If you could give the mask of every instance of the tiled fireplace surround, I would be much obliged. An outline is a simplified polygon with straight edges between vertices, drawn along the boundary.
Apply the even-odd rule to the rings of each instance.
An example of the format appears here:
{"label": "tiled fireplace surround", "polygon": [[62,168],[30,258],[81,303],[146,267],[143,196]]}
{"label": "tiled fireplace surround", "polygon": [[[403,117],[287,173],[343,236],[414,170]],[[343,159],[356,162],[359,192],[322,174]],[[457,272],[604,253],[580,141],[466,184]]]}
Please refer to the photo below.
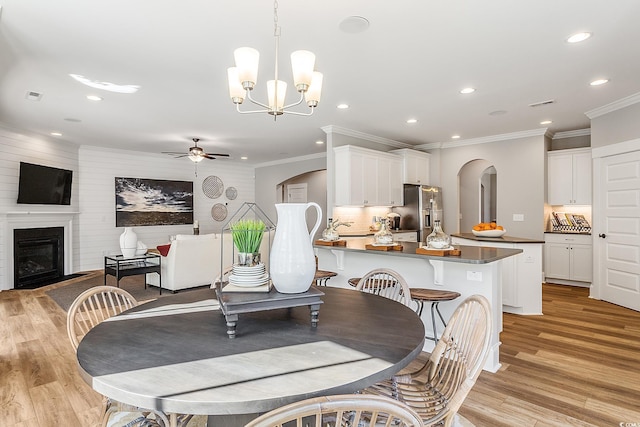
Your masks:
{"label": "tiled fireplace surround", "polygon": [[77,213],[71,212],[31,212],[9,212],[2,215],[2,237],[4,241],[3,249],[0,253],[0,290],[14,289],[14,261],[13,257],[14,239],[14,229],[42,228],[53,227],[64,227],[64,275],[73,273],[73,226],[78,217]]}

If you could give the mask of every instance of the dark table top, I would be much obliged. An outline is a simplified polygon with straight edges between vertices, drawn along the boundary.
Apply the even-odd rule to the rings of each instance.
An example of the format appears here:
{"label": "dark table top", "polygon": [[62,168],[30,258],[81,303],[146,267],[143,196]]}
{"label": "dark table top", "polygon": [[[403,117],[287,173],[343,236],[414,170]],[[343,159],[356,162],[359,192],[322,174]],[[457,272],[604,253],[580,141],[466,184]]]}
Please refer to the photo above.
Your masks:
{"label": "dark table top", "polygon": [[422,351],[425,331],[421,320],[410,308],[385,298],[352,290],[327,287],[322,289],[324,294],[317,327],[310,326],[308,306],[243,314],[238,325],[238,337],[231,340],[227,338],[225,320],[212,290],[184,292],[147,303],[97,325],[81,341],[77,354],[81,375],[96,391],[122,402],[169,412],[221,415],[263,412],[285,404],[315,396],[353,392],[390,376],[404,367]]}

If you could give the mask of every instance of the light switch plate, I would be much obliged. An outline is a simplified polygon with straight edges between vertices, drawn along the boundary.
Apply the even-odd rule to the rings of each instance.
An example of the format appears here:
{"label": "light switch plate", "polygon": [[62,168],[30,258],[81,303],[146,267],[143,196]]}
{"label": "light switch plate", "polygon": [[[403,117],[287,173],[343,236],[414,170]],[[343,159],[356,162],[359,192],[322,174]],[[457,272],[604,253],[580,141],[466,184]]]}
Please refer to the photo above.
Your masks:
{"label": "light switch plate", "polygon": [[520,222],[524,221],[524,214],[513,214],[513,221],[516,222]]}

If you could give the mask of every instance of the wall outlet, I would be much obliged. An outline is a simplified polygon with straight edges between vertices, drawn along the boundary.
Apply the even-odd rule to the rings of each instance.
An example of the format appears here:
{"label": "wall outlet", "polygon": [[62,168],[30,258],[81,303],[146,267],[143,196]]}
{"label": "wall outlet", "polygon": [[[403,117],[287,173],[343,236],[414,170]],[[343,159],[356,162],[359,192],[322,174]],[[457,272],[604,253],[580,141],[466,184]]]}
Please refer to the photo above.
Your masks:
{"label": "wall outlet", "polygon": [[524,260],[525,263],[534,263],[534,259],[533,256],[526,256]]}
{"label": "wall outlet", "polygon": [[513,221],[516,222],[520,222],[524,221],[524,214],[513,214]]}
{"label": "wall outlet", "polygon": [[472,281],[482,281],[482,272],[471,271],[467,271],[467,280]]}

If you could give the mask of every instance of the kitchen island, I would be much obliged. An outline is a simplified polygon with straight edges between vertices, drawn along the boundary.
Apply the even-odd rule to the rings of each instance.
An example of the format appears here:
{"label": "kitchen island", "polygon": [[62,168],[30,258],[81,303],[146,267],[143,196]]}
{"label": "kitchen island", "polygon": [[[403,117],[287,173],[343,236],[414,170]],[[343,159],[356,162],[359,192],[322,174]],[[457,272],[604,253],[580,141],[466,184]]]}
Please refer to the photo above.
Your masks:
{"label": "kitchen island", "polygon": [[472,233],[455,233],[451,235],[453,245],[466,245],[518,249],[523,250],[521,254],[503,261],[502,266],[502,299],[503,311],[523,315],[542,315],[542,284],[543,280],[542,259],[544,240],[538,240],[505,235],[501,237],[492,237],[476,236]]}
{"label": "kitchen island", "polygon": [[[461,297],[456,300],[440,304],[440,309],[445,319],[449,318],[459,303],[468,296],[478,294],[485,296],[490,302],[492,309],[492,333],[489,356],[483,369],[493,372],[499,370],[499,334],[502,329],[502,261],[522,253],[521,249],[483,247],[466,245],[456,246],[462,253],[458,256],[440,256],[415,254],[419,244],[411,242],[402,242],[402,250],[381,251],[365,249],[367,244],[373,243],[373,239],[369,237],[361,238],[345,238],[346,246],[333,246],[315,245],[320,269],[339,273],[328,284],[332,286],[349,287],[347,280],[353,277],[361,277],[370,270],[377,268],[390,268],[401,274],[412,288],[427,288],[452,290],[460,293]],[[422,320],[428,333],[433,333],[429,316],[425,311]],[[424,350],[431,351],[435,345],[432,340],[426,340]]]}

